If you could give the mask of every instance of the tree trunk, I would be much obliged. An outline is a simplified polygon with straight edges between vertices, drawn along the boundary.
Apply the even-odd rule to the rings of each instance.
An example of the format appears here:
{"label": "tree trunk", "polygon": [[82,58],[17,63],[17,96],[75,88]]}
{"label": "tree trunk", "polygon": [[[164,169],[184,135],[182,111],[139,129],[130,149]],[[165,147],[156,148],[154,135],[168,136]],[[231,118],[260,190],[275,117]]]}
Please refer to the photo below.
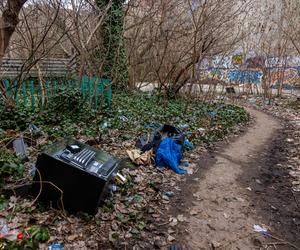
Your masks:
{"label": "tree trunk", "polygon": [[2,60],[2,59],[9,44],[11,38],[19,21],[18,16],[21,9],[27,0],[8,0],[3,12],[2,16],[0,18],[0,65]]}
{"label": "tree trunk", "polygon": [[106,51],[103,51],[104,57],[104,61],[103,70],[104,76],[109,78],[117,84],[116,88],[125,89],[128,85],[128,73],[127,60],[125,50],[125,43],[123,35],[124,27],[124,21],[123,4],[126,0],[96,0],[96,4],[101,8],[106,5],[111,1],[111,6],[107,13],[101,32],[101,36],[103,41],[102,44]]}

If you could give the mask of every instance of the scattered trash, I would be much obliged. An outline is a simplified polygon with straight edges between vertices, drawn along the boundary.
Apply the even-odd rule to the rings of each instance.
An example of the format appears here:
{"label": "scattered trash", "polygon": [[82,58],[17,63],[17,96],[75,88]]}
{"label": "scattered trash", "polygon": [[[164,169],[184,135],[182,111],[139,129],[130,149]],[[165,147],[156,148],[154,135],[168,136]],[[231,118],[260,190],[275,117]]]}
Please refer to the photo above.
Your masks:
{"label": "scattered trash", "polygon": [[13,147],[15,152],[18,158],[19,157],[22,161],[26,161],[28,160],[27,151],[26,145],[25,145],[23,137],[22,137],[15,139],[13,142]]}
{"label": "scattered trash", "polygon": [[22,233],[17,230],[10,230],[8,226],[5,221],[6,220],[0,220],[0,240],[3,239],[5,239],[9,241],[15,241],[19,239],[23,239],[23,233]]}
{"label": "scattered trash", "polygon": [[180,164],[180,166],[184,167],[188,167],[189,166],[187,162],[183,161],[181,161]]}
{"label": "scattered trash", "polygon": [[[33,180],[32,187],[30,193],[34,196],[38,195],[38,199],[47,206],[51,205],[59,209],[65,210],[71,213],[84,212],[89,214],[93,214],[97,212],[99,201],[106,191],[106,186],[115,175],[121,184],[127,180],[122,177],[118,173],[121,161],[107,154],[106,152],[98,150],[85,144],[70,138],[65,138],[49,146],[38,156],[36,164],[36,170]],[[68,176],[68,178],[61,178],[62,174]],[[52,171],[48,171],[50,166]],[[76,193],[76,199],[73,198]],[[42,184],[39,183],[43,180]]]}
{"label": "scattered trash", "polygon": [[139,150],[137,149],[133,149],[135,150],[127,150],[126,152],[129,157],[133,163],[137,164],[138,165],[146,165],[151,164],[151,160],[152,160],[154,155],[152,150],[147,151],[143,153]]}
{"label": "scattered trash", "polygon": [[166,191],[168,192],[163,192],[163,196],[164,195],[168,197],[172,197],[176,194],[175,193],[171,191]]}
{"label": "scattered trash", "polygon": [[39,130],[39,129],[36,125],[32,124],[30,124],[29,127],[30,130]]}
{"label": "scattered trash", "polygon": [[30,134],[31,132],[33,135],[37,135],[41,134],[41,132],[40,128],[33,124],[30,124],[29,127]]}
{"label": "scattered trash", "polygon": [[253,227],[253,231],[256,232],[257,232],[263,235],[268,235],[268,230],[266,228],[262,227],[259,225],[254,224]]}
{"label": "scattered trash", "polygon": [[103,121],[100,125],[99,127],[102,129],[107,129],[108,127],[108,122],[107,121]]}
{"label": "scattered trash", "polygon": [[19,239],[23,239],[23,234],[20,232],[16,230],[11,230],[13,231],[10,231],[5,234],[0,234],[0,239],[5,239],[9,241],[15,241]]}
{"label": "scattered trash", "polygon": [[154,123],[150,124],[152,125],[146,125],[149,127],[156,128],[152,135],[150,139],[144,135],[139,138],[136,144],[137,147],[143,152],[148,151],[152,149],[154,154],[156,154],[156,152],[161,142],[164,138],[168,137],[172,138],[175,142],[181,145],[183,145],[185,138],[184,134],[177,128],[173,126],[165,124],[165,125],[157,127],[160,124]]}
{"label": "scattered trash", "polygon": [[174,171],[179,174],[183,174],[187,173],[187,171],[179,168],[179,162],[182,158],[182,151],[181,153],[182,146],[177,143],[172,139],[170,137],[166,137],[166,138],[162,140],[156,153],[155,160],[157,168],[158,167],[169,167]]}
{"label": "scattered trash", "polygon": [[251,187],[247,187],[246,189],[250,191],[252,191]]}
{"label": "scattered trash", "polygon": [[184,129],[182,130],[189,128],[189,125],[187,124],[182,124],[178,125],[179,130],[180,129]]}
{"label": "scattered trash", "polygon": [[192,144],[188,139],[185,139],[184,142],[184,147],[188,149],[189,150],[193,150],[194,148],[193,142]]}
{"label": "scattered trash", "polygon": [[208,113],[208,114],[212,120],[216,119],[217,115],[217,112],[213,111],[209,112]]}
{"label": "scattered trash", "polygon": [[1,219],[0,222],[0,234],[2,235],[8,233],[9,229],[7,225],[5,220]]}
{"label": "scattered trash", "polygon": [[127,122],[130,120],[125,116],[123,115],[118,118],[123,122]]}
{"label": "scattered trash", "polygon": [[111,193],[117,192],[118,191],[118,187],[115,185],[110,185],[109,184],[108,189]]}
{"label": "scattered trash", "polygon": [[165,135],[166,136],[171,138],[178,144],[183,145],[185,140],[185,135],[177,128],[173,126],[165,124],[160,128],[159,132],[163,135],[162,137],[163,139]]}
{"label": "scattered trash", "polygon": [[137,141],[135,146],[141,150],[143,149],[145,145],[149,142],[149,136],[148,136],[144,134],[140,136]]}
{"label": "scattered trash", "polygon": [[114,178],[115,182],[120,185],[124,185],[127,181],[126,177],[125,177],[119,173],[117,173]]}
{"label": "scattered trash", "polygon": [[161,124],[157,123],[151,123],[144,126],[146,127],[144,128],[149,129],[156,130],[160,128],[161,126]]}
{"label": "scattered trash", "polygon": [[50,246],[49,245],[48,250],[64,250],[63,246],[59,244],[54,244]]}
{"label": "scattered trash", "polygon": [[202,128],[198,128],[197,131],[201,134],[205,133],[206,129]]}

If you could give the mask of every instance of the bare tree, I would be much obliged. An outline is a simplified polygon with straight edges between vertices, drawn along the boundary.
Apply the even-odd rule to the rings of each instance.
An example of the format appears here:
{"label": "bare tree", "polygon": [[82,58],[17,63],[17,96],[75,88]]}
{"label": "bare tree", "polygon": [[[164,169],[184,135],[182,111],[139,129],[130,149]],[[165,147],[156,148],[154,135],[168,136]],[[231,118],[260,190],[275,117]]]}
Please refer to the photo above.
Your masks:
{"label": "bare tree", "polygon": [[[14,32],[10,36],[10,42],[5,45],[6,49],[6,53],[11,55],[15,58],[25,58],[24,62],[18,74],[15,78],[17,84],[13,86],[8,86],[14,95],[8,96],[2,82],[0,83],[1,89],[1,93],[4,98],[4,100],[7,105],[14,106],[14,98],[16,98],[18,90],[32,68],[36,68],[38,72],[42,93],[42,104],[45,104],[45,88],[43,84],[42,76],[39,64],[40,60],[45,57],[55,48],[62,38],[64,36],[54,37],[54,29],[53,29],[55,21],[61,10],[62,0],[50,0],[46,2],[42,2],[34,0],[29,0],[23,8],[19,9],[17,18],[18,22],[14,28]],[[5,13],[4,9],[3,13]]]}
{"label": "bare tree", "polygon": [[281,16],[279,20],[276,20],[275,24],[277,25],[279,32],[283,35],[289,40],[289,44],[287,44],[288,54],[295,54],[294,51],[299,55],[300,55],[300,31],[299,27],[300,15],[300,2],[296,0],[281,0],[282,5],[282,9]]}
{"label": "bare tree", "polygon": [[127,19],[127,27],[131,27],[125,33],[128,44],[128,50],[133,52],[128,55],[130,63],[131,71],[135,76],[131,78],[137,81],[155,81],[158,85],[159,90],[170,96],[179,93],[180,89],[189,81],[195,79],[196,67],[204,58],[223,53],[232,49],[233,45],[239,40],[239,33],[236,25],[240,15],[246,8],[249,2],[212,0],[214,1],[194,1],[186,0],[174,1],[147,1],[147,5],[142,1],[142,5],[132,7]]}

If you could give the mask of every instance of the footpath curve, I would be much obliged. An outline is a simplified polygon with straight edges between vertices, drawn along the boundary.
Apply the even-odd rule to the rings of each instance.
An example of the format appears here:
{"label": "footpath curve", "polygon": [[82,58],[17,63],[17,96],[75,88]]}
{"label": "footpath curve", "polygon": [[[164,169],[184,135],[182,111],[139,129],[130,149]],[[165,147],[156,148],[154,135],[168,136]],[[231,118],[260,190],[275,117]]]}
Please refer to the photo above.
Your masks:
{"label": "footpath curve", "polygon": [[[257,233],[253,233],[253,225],[260,223],[264,219],[256,212],[255,203],[251,196],[252,189],[244,186],[240,184],[240,177],[243,173],[244,169],[250,166],[257,166],[256,158],[264,157],[270,146],[270,142],[278,130],[282,128],[280,122],[274,118],[262,112],[252,109],[248,109],[248,111],[255,120],[254,124],[248,128],[246,132],[231,143],[227,144],[215,154],[215,163],[209,167],[194,187],[192,199],[190,196],[190,205],[187,209],[189,214],[185,224],[184,235],[182,235],[184,249],[192,250],[205,249],[261,249],[256,245],[261,242],[257,238]],[[260,180],[256,180],[259,184]]]}

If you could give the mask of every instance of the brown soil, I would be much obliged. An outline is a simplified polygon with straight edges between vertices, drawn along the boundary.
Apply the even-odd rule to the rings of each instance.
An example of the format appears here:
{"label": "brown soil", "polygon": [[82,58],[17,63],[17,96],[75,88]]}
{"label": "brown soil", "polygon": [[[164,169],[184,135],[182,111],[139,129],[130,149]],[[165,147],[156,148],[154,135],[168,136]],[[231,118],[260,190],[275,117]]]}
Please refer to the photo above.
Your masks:
{"label": "brown soil", "polygon": [[[173,215],[183,214],[187,220],[178,229],[176,240],[182,244],[184,249],[192,250],[205,249],[295,249],[300,248],[300,211],[298,202],[299,194],[292,193],[288,172],[277,164],[285,160],[284,150],[285,146],[284,142],[285,136],[281,123],[270,116],[256,110],[250,109],[248,110],[255,119],[255,123],[242,135],[230,143],[222,143],[218,146],[218,150],[207,154],[201,158],[199,165],[199,172],[187,178],[187,182],[182,187],[182,195],[174,201]],[[253,231],[253,224],[264,225],[275,238],[263,236]]]}

